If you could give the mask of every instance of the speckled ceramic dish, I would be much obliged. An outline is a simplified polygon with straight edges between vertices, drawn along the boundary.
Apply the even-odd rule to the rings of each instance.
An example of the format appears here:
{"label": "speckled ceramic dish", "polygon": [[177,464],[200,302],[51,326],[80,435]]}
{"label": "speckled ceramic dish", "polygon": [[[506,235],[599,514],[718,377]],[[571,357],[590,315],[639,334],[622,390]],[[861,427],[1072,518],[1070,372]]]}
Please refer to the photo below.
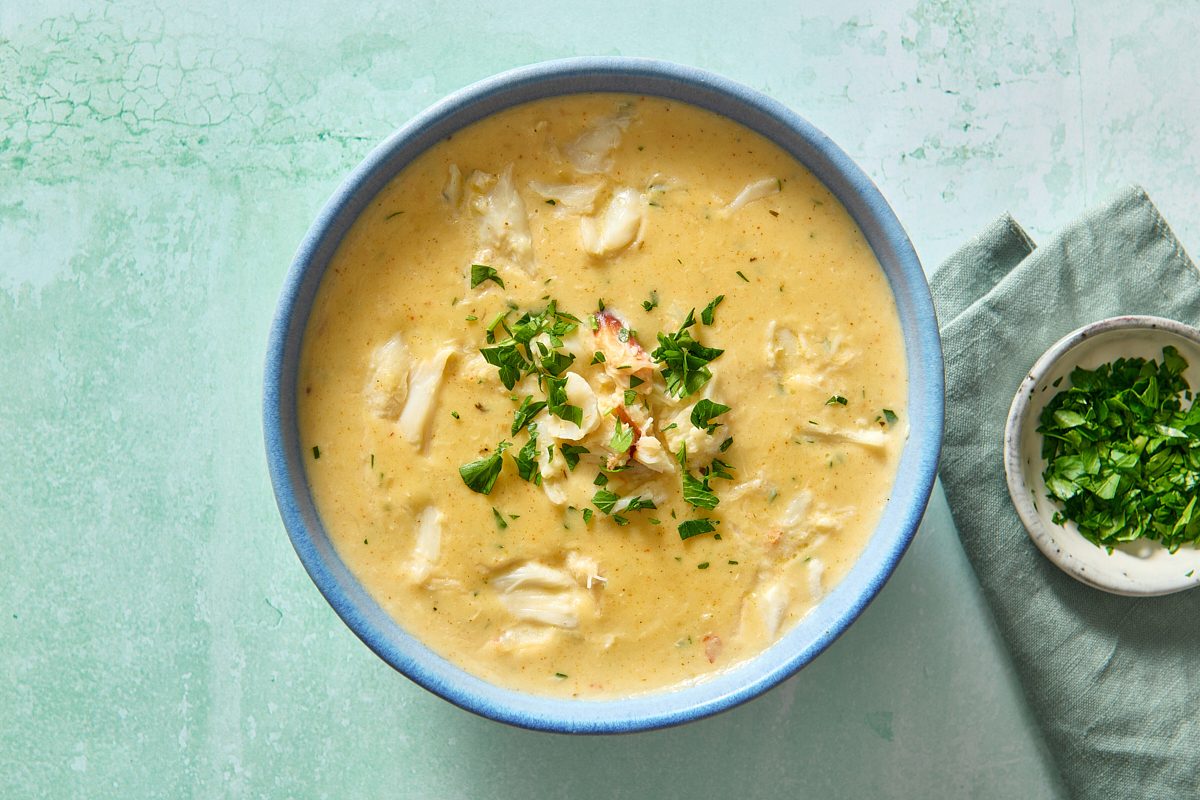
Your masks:
{"label": "speckled ceramic dish", "polygon": [[[677,724],[725,710],[768,690],[812,660],[855,620],[888,579],[916,532],[932,488],[942,440],[944,391],[942,352],[930,295],[920,263],[894,212],[870,180],[833,142],[792,111],[764,95],[707,72],[653,60],[605,57],[562,60],[518,69],[463,89],[418,116],[378,147],[348,177],[321,212],[300,247],[284,285],[270,337],[264,380],[264,425],[268,462],[280,511],[296,551],[315,583],[347,625],[381,658],[420,685],[475,713],[524,727],[563,732],[628,732]],[[596,701],[570,700],[535,696],[491,685],[445,660],[407,633],[367,593],[339,557],[325,531],[307,483],[297,425],[297,377],[302,339],[317,289],[334,252],[355,219],[385,185],[417,155],[446,136],[490,114],[528,101],[583,92],[621,92],[672,98],[722,114],[762,134],[786,150],[824,182],[857,222],[889,280],[903,332],[908,380],[909,433],[892,490],[877,527],[855,565],[815,609],[757,658],[697,684],[628,699]]]}
{"label": "speckled ceramic dish", "polygon": [[1084,538],[1071,521],[1059,526],[1051,520],[1057,508],[1048,497],[1043,476],[1047,464],[1041,455],[1042,436],[1036,432],[1041,411],[1056,394],[1055,382],[1060,380],[1059,389],[1069,386],[1069,375],[1077,367],[1092,369],[1123,356],[1161,360],[1162,347],[1173,344],[1190,365],[1184,375],[1191,387],[1200,387],[1200,331],[1176,321],[1150,316],[1122,316],[1095,322],[1073,332],[1052,346],[1035,364],[1020,387],[1011,406],[1005,433],[1005,469],[1010,496],[1034,544],[1055,564],[1080,582],[1112,593],[1133,596],[1162,595],[1193,587],[1200,583],[1200,549],[1186,545],[1173,554],[1154,541],[1130,542],[1116,547],[1111,554]]}

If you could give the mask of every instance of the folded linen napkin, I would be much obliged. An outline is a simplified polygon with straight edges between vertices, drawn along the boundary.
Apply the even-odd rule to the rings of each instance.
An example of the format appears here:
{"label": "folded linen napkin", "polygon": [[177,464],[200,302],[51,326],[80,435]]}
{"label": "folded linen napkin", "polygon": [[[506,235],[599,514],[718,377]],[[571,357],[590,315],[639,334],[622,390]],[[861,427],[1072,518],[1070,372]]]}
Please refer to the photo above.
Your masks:
{"label": "folded linen napkin", "polygon": [[1012,654],[1020,679],[1070,793],[1077,798],[1184,798],[1200,794],[1200,589],[1152,599],[1119,597],[1080,584],[1045,559],[1029,539],[1008,497],[1002,460],[1003,432],[1010,403],[1027,370],[1052,343],[1083,324],[1118,314],[1151,314],[1200,325],[1200,275],[1144,191],[1130,187],[1037,247],[1009,215],[1001,218],[950,258],[934,274],[931,285],[942,328],[946,365],[946,434],[940,475],[962,543]]}

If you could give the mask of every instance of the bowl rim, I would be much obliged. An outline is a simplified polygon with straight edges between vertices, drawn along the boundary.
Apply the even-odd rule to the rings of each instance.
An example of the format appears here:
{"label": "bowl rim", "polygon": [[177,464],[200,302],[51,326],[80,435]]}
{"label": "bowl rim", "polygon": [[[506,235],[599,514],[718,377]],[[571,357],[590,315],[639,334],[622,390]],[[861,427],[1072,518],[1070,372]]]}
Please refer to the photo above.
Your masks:
{"label": "bowl rim", "polygon": [[[294,549],[316,586],[344,622],[370,649],[407,678],[467,711],[529,729],[568,733],[622,733],[662,728],[710,716],[758,696],[788,678],[822,652],[862,613],[891,575],[915,535],[933,488],[943,435],[944,379],[941,343],[929,288],[916,252],[892,209],[873,182],[836,144],[795,112],[760,92],[706,70],[655,59],[614,56],[591,56],[548,61],[513,69],[462,88],[412,118],[371,151],[334,192],[305,234],[284,280],[269,337],[264,369],[263,424],[268,467],[277,504]],[[796,158],[834,194],[859,226],[888,278],[903,331],[908,379],[908,435],[892,490],[876,526],[854,566],[815,608],[757,657],[696,683],[648,694],[604,700],[576,700],[533,695],[493,685],[450,663],[401,629],[352,577],[325,535],[308,488],[296,416],[296,374],[304,330],[324,270],[349,226],[376,194],[410,161],[446,134],[501,110],[540,98],[592,92],[605,92],[664,97],[705,108],[755,130]]]}
{"label": "bowl rim", "polygon": [[[1010,406],[1004,432],[1004,469],[1008,491],[1015,509],[1029,537],[1046,558],[1074,579],[1093,588],[1113,594],[1132,597],[1154,597],[1194,588],[1197,580],[1180,581],[1177,575],[1172,580],[1165,574],[1157,581],[1141,576],[1134,578],[1113,565],[1111,570],[1090,569],[1066,549],[1057,544],[1056,532],[1045,525],[1034,504],[1022,457],[1021,445],[1027,426],[1037,421],[1031,419],[1034,394],[1039,383],[1082,344],[1099,336],[1131,331],[1165,331],[1187,340],[1200,347],[1200,329],[1172,319],[1150,315],[1118,315],[1088,323],[1068,333],[1048,348],[1036,361],[1020,384]],[[1077,532],[1061,528],[1065,535],[1082,538]]]}

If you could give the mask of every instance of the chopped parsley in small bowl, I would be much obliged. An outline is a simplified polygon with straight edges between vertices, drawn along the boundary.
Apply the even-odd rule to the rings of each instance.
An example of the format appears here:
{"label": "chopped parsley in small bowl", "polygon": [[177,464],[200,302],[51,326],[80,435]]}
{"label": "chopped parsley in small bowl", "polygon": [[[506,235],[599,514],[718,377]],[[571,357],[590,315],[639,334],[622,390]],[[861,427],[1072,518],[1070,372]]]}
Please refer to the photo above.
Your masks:
{"label": "chopped parsley in small bowl", "polygon": [[1033,542],[1051,561],[1077,580],[1108,592],[1133,596],[1162,595],[1196,586],[1200,578],[1200,403],[1193,408],[1194,388],[1200,388],[1200,331],[1181,323],[1152,316],[1121,316],[1094,322],[1062,338],[1039,359],[1020,386],[1010,410],[1005,435],[1005,468],[1010,496]]}

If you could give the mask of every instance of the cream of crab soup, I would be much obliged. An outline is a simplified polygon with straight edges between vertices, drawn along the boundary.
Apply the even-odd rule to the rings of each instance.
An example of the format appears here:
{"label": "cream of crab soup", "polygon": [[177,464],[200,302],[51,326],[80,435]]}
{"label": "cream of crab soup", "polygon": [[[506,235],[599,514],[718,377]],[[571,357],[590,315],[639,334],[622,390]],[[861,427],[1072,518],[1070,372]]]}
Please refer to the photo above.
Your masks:
{"label": "cream of crab soup", "polygon": [[343,561],[401,626],[453,663],[496,684],[538,694],[591,698],[630,695],[690,683],[754,657],[809,611],[851,567],[874,529],[892,485],[906,432],[906,375],[900,325],[886,278],[858,228],[828,190],[782,149],[736,123],[678,101],[601,94],[561,97],[511,108],[462,130],[421,154],[382,191],[347,233],[325,275],[305,333],[300,377],[299,420],[311,489],[324,524]]}

